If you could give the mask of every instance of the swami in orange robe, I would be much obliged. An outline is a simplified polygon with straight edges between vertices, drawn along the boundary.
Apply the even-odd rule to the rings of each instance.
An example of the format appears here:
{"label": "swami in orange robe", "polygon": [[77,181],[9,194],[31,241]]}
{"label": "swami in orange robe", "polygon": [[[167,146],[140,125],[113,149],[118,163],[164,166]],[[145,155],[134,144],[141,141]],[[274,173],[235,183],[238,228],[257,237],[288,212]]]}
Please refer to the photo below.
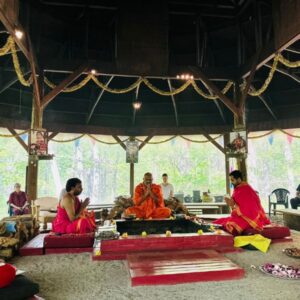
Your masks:
{"label": "swami in orange robe", "polygon": [[257,194],[253,188],[247,183],[242,181],[242,176],[240,171],[234,171],[230,173],[230,179],[234,186],[234,190],[231,198],[225,198],[226,202],[231,206],[232,210],[231,216],[226,218],[220,218],[212,223],[222,225],[225,230],[234,235],[240,235],[244,230],[252,228],[256,229],[258,231],[262,231],[264,225],[270,224],[270,220],[266,216],[264,210],[261,205],[260,200]]}
{"label": "swami in orange robe", "polygon": [[170,217],[171,213],[170,209],[164,206],[164,202],[160,185],[152,184],[153,179],[151,173],[146,173],[144,176],[144,182],[136,186],[134,196],[134,202],[135,206],[127,208],[125,212],[125,215],[135,214],[137,218],[149,219],[150,218],[157,219],[162,218],[166,218]]}

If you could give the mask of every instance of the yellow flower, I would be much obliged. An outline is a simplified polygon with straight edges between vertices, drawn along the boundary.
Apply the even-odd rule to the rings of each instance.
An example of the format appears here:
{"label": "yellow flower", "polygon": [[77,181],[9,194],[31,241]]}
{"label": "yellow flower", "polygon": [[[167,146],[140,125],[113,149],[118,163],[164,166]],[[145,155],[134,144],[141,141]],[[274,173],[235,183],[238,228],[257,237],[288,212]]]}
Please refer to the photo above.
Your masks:
{"label": "yellow flower", "polygon": [[172,232],[170,231],[166,231],[166,237],[170,237],[172,234]]}
{"label": "yellow flower", "polygon": [[203,230],[200,229],[197,231],[198,235],[202,235],[203,234]]}
{"label": "yellow flower", "polygon": [[144,237],[148,236],[147,235],[147,232],[145,231],[143,231],[141,235]]}

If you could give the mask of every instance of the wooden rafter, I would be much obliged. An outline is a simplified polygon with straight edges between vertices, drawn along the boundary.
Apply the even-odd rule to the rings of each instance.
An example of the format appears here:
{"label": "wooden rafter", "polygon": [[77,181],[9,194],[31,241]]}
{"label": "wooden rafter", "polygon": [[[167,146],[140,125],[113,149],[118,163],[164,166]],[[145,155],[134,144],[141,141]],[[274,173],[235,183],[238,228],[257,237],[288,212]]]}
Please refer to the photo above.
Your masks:
{"label": "wooden rafter", "polygon": [[7,128],[10,132],[20,144],[24,149],[27,153],[28,151],[28,145],[24,142],[13,128]]}
{"label": "wooden rafter", "polygon": [[71,74],[66,78],[52,90],[44,97],[41,104],[42,104],[42,108],[45,109],[46,106],[60,93],[61,93],[64,88],[65,88],[78,78],[87,68],[87,64],[84,64],[77,69]]}
{"label": "wooden rafter", "polygon": [[223,147],[215,140],[208,134],[202,134],[215,146],[224,154],[225,154],[225,150],[224,147]]}
{"label": "wooden rafter", "polygon": [[153,135],[151,135],[147,137],[139,146],[139,152],[153,137]]}
{"label": "wooden rafter", "polygon": [[[7,19],[6,15],[2,9],[0,7],[0,20],[9,33],[14,39],[16,43],[23,53],[29,62],[30,60],[30,56],[28,46],[27,48],[25,37],[26,39],[26,35],[24,34],[22,39],[20,39],[16,38],[15,33],[15,31],[16,27]],[[22,32],[26,32],[25,31],[22,27],[23,26],[18,25],[18,29],[22,31]]]}
{"label": "wooden rafter", "polygon": [[233,113],[237,115],[239,114],[239,111],[235,104],[225,95],[221,92],[217,86],[209,79],[199,70],[197,70],[197,74],[199,77],[210,90],[219,97],[219,98],[224,104],[224,105],[228,107],[232,112]]}
{"label": "wooden rafter", "polygon": [[[275,57],[276,53],[283,51],[295,42],[300,39],[300,33],[299,33],[291,39],[287,41],[278,49],[274,49],[274,41],[271,41],[263,50],[257,50],[262,52],[259,56],[257,64],[256,69],[257,70],[267,63],[273,58]],[[242,69],[242,71],[240,77],[243,78],[247,77],[250,75],[252,63],[249,63],[249,60]],[[253,56],[254,58],[257,54],[257,53]]]}
{"label": "wooden rafter", "polygon": [[[171,95],[172,102],[174,110],[176,124],[177,128],[179,126],[179,122],[178,115],[177,107],[175,99],[175,96],[173,95]],[[168,85],[171,93],[173,90],[170,79],[168,79]]]}

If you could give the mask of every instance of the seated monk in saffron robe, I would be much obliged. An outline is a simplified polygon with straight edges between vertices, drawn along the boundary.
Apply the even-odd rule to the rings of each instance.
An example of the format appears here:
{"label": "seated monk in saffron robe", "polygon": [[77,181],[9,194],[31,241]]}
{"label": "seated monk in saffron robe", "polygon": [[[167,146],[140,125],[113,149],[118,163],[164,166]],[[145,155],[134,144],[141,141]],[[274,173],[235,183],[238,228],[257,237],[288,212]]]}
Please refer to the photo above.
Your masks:
{"label": "seated monk in saffron robe", "polygon": [[244,230],[252,228],[256,229],[258,231],[262,231],[264,225],[270,224],[270,220],[266,216],[264,210],[261,205],[260,200],[255,190],[247,183],[242,181],[242,176],[241,172],[236,170],[230,173],[230,181],[234,186],[234,190],[231,198],[225,197],[225,200],[232,210],[231,216],[226,218],[220,218],[212,223],[223,225],[223,229],[230,233],[234,235],[240,235]]}
{"label": "seated monk in saffron robe", "polygon": [[88,212],[86,209],[89,203],[89,198],[86,198],[82,203],[77,196],[80,195],[83,189],[82,188],[81,181],[77,178],[72,178],[67,181],[66,185],[66,189],[67,193],[61,199],[57,208],[57,214],[56,218],[52,221],[52,230],[56,233],[78,233],[80,234],[94,232],[96,227],[95,222],[94,212]]}
{"label": "seated monk in saffron robe", "polygon": [[143,182],[136,186],[134,196],[134,202],[135,206],[127,208],[125,212],[125,215],[135,214],[137,218],[149,219],[150,218],[166,218],[170,217],[171,213],[170,209],[165,207],[161,189],[160,185],[152,184],[153,178],[151,173],[146,173],[143,178]]}

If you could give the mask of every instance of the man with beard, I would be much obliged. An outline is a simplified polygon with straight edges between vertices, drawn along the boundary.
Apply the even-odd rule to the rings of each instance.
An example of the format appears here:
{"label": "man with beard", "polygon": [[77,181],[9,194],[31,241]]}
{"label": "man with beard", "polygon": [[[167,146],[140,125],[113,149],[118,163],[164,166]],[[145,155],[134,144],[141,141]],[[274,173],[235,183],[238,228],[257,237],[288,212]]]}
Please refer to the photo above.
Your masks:
{"label": "man with beard", "polygon": [[86,198],[82,203],[77,196],[79,196],[83,190],[81,181],[77,178],[72,178],[67,181],[66,186],[66,192],[61,199],[57,208],[57,215],[52,224],[54,233],[87,233],[95,231],[95,218],[93,212],[89,213],[86,209],[89,203],[89,198]]}
{"label": "man with beard", "polygon": [[125,215],[135,214],[137,218],[149,219],[154,218],[158,219],[159,218],[166,218],[170,217],[171,213],[170,209],[164,206],[164,202],[160,185],[152,184],[153,178],[151,173],[144,174],[143,182],[136,186],[133,200],[135,205],[135,206],[127,208],[125,212]]}
{"label": "man with beard", "polygon": [[260,200],[257,194],[253,188],[247,183],[242,180],[242,173],[236,169],[229,174],[230,180],[234,187],[234,190],[231,198],[229,197],[225,197],[225,201],[232,208],[231,216],[226,218],[221,218],[213,222],[213,223],[222,225],[225,230],[234,235],[240,235],[244,230],[252,228],[256,229],[258,231],[262,231],[264,225],[270,224],[269,220],[266,216],[264,210],[261,205]]}

